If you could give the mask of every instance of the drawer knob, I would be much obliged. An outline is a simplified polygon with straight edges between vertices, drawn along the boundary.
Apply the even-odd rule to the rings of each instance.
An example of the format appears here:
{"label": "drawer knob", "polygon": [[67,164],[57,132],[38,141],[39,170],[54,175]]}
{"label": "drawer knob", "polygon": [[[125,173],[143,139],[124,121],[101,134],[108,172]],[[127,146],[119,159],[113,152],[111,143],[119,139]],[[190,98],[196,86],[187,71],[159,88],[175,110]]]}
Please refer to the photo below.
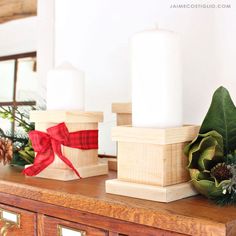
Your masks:
{"label": "drawer knob", "polygon": [[58,225],[58,236],[85,236],[87,235],[85,231],[81,230],[79,230],[75,229],[60,225]]}
{"label": "drawer knob", "polygon": [[0,236],[7,236],[8,230],[9,229],[13,227],[20,227],[20,215],[16,213],[2,209],[0,209],[0,221],[2,221],[4,223],[0,231]]}

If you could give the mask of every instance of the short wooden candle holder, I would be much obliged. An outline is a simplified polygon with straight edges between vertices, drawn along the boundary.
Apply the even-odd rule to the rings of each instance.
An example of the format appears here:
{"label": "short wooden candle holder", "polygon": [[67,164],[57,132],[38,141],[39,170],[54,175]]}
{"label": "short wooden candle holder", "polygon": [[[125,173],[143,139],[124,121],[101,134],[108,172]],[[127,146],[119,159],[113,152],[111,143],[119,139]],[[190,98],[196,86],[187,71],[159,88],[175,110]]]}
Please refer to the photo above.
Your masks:
{"label": "short wooden candle holder", "polygon": [[195,195],[196,193],[189,182],[190,177],[187,168],[187,159],[183,153],[183,148],[187,143],[195,138],[199,130],[199,126],[186,126],[174,128],[159,129],[155,128],[139,128],[127,126],[120,126],[112,128],[112,139],[118,142],[118,179],[106,181],[106,192],[109,193],[133,197],[149,200],[168,202]]}
{"label": "short wooden candle holder", "polygon": [[[47,128],[54,126],[62,122],[66,122],[65,123],[70,133],[71,132],[82,130],[98,129],[98,123],[103,121],[103,112],[94,112],[72,111],[54,111],[35,111],[31,112],[30,117],[31,121],[35,123],[35,129],[41,131],[46,132]],[[105,163],[99,163],[98,156],[98,149],[84,150],[62,146],[62,151],[63,155],[67,157],[71,161],[73,165],[77,170],[82,178],[106,174],[108,173],[108,165]],[[78,177],[56,154],[54,162],[36,176],[37,177],[53,179],[61,180],[66,181],[76,179],[78,179]]]}

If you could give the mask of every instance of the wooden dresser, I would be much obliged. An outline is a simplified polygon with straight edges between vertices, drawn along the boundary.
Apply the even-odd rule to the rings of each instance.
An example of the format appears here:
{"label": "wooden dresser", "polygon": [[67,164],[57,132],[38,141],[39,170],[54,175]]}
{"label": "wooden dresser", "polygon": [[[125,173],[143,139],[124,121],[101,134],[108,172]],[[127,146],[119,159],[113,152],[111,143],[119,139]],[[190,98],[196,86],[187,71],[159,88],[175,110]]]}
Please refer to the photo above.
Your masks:
{"label": "wooden dresser", "polygon": [[21,174],[21,169],[14,167],[0,167],[0,211],[1,218],[0,226],[2,235],[13,236],[29,236],[33,235],[46,236],[81,236],[147,236],[170,235],[192,235],[196,236],[201,235],[236,235],[236,208],[232,207],[220,207],[216,206],[200,196],[190,198],[170,203],[167,204],[107,194],[105,192],[105,180],[115,178],[116,173],[112,172],[107,176],[94,177],[75,181],[63,182],[37,178],[29,178]]}

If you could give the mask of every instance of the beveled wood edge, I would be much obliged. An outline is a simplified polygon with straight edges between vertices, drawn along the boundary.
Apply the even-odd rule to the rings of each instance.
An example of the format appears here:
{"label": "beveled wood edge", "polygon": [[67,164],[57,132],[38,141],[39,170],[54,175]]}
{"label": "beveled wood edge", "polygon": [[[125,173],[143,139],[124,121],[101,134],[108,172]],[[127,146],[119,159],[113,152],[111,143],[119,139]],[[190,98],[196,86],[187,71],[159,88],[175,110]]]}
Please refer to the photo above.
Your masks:
{"label": "beveled wood edge", "polygon": [[[201,230],[210,230],[210,232],[216,232],[218,236],[225,235],[227,224],[226,224],[205,219],[192,218],[192,217],[165,212],[145,208],[135,207],[132,206],[129,208],[124,204],[112,201],[92,198],[83,196],[78,194],[77,195],[66,193],[62,193],[54,190],[50,190],[26,185],[7,181],[0,181],[0,192],[6,193],[41,202],[69,208],[94,214],[134,223],[180,233],[187,234],[191,233],[191,228],[198,228]],[[195,236],[202,235],[201,233],[197,234],[193,232]],[[186,227],[181,227],[184,221]],[[69,199],[69,201],[65,201],[65,199]]]}
{"label": "beveled wood edge", "polygon": [[165,128],[156,128],[140,127],[136,127],[129,125],[125,125],[121,126],[117,126],[112,128],[111,133],[112,137],[112,141],[128,142],[141,143],[145,143],[161,145],[178,143],[191,141],[197,136],[200,127],[196,125],[185,125],[181,127]]}
{"label": "beveled wood edge", "polygon": [[112,113],[128,114],[132,114],[132,103],[112,103]]}

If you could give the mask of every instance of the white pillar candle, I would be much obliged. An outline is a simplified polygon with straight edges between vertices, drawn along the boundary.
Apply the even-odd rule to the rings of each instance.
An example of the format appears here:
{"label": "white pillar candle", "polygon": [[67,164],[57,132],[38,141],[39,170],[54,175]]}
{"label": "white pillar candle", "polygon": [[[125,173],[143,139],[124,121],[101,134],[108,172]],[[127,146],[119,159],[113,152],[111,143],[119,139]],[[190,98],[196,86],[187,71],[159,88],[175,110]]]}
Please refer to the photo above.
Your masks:
{"label": "white pillar candle", "polygon": [[136,33],[131,39],[131,66],[132,88],[132,122],[133,126],[142,127],[154,127],[161,128],[182,126],[182,87],[181,62],[179,38],[178,34],[170,31],[154,29]]}
{"label": "white pillar candle", "polygon": [[84,110],[84,86],[85,82],[84,77],[84,72],[78,70],[68,63],[64,63],[56,68],[48,72],[47,81],[47,110]]}

